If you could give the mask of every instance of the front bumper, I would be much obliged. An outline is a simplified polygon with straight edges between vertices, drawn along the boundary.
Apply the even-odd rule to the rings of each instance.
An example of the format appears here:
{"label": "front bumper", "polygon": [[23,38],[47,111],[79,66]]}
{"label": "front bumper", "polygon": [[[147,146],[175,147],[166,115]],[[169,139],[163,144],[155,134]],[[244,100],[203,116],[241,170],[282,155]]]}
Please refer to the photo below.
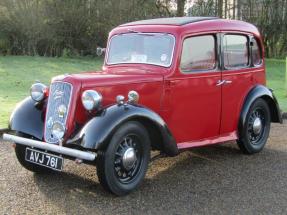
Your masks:
{"label": "front bumper", "polygon": [[36,148],[53,152],[83,160],[94,161],[96,158],[97,154],[95,153],[90,152],[86,152],[79,150],[52,144],[51,144],[44,142],[30,139],[17,136],[8,134],[3,134],[3,140],[14,143]]}

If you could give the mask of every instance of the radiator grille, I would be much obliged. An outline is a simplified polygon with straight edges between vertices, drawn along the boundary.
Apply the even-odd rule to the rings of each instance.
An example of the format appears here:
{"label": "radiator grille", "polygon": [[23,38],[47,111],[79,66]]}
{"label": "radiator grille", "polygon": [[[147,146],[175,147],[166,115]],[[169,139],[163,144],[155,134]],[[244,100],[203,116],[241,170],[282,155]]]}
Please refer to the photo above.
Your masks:
{"label": "radiator grille", "polygon": [[[52,126],[54,122],[59,122],[63,124],[66,128],[66,125],[67,117],[69,113],[69,109],[72,92],[72,85],[68,83],[60,82],[53,82],[50,87],[50,91],[48,101],[46,116],[45,129],[45,141],[49,143],[58,143],[58,139],[52,135]],[[64,105],[67,109],[66,108],[66,112],[67,113],[62,116],[60,116],[58,110],[60,105]]]}

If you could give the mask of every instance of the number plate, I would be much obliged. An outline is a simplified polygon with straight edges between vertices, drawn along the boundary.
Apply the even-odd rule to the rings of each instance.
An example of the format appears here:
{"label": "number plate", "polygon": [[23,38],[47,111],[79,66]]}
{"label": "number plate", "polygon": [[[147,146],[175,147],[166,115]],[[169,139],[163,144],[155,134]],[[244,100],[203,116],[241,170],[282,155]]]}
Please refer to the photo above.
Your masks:
{"label": "number plate", "polygon": [[26,148],[25,160],[32,163],[43,166],[49,168],[59,171],[61,171],[63,168],[63,163],[64,159],[61,157],[57,156],[47,153],[29,148]]}

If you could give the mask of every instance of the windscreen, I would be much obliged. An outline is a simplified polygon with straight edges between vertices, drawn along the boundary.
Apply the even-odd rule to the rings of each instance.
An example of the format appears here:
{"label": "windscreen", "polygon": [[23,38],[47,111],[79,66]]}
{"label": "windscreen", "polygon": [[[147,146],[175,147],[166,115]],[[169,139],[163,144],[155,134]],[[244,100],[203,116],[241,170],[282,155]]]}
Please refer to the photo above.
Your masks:
{"label": "windscreen", "polygon": [[150,64],[168,67],[171,65],[173,52],[175,41],[174,37],[170,34],[154,33],[128,33],[116,35],[111,38],[109,48],[107,60],[108,65],[114,64],[135,63],[146,64]]}

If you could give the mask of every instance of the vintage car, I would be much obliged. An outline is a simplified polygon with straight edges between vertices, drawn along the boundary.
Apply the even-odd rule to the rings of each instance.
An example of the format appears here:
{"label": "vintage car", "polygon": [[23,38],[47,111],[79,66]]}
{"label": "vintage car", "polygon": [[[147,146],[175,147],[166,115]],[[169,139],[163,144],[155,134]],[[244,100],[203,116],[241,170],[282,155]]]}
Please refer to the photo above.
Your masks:
{"label": "vintage car", "polygon": [[151,155],[151,150],[157,151],[166,156],[175,156],[184,150],[234,140],[243,152],[249,154],[260,152],[266,143],[269,135],[271,122],[282,122],[280,111],[278,104],[271,90],[266,87],[266,80],[264,54],[262,39],[256,27],[245,22],[232,20],[226,20],[213,17],[179,17],[175,18],[162,18],[132,22],[118,26],[110,32],[102,71],[86,72],[75,74],[68,74],[53,78],[49,87],[41,83],[34,83],[31,88],[31,95],[17,106],[10,118],[10,133],[3,136],[5,140],[12,142],[18,160],[26,169],[39,173],[62,169],[64,159],[73,159],[78,164],[83,162],[96,166],[98,178],[105,189],[117,195],[124,195],[138,187],[145,177]]}

